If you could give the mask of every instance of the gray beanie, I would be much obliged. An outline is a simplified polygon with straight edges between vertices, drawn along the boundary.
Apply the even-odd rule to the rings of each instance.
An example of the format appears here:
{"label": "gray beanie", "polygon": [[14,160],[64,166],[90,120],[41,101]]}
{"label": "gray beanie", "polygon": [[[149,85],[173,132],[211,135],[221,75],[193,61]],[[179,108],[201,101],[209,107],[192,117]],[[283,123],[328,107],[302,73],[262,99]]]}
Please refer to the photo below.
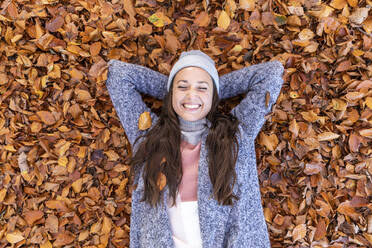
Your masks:
{"label": "gray beanie", "polygon": [[190,50],[192,51],[182,52],[179,59],[173,66],[170,72],[167,85],[167,90],[169,93],[169,89],[173,79],[177,72],[182,69],[186,67],[193,66],[201,68],[208,72],[211,77],[213,80],[217,90],[218,95],[219,93],[219,79],[218,72],[215,66],[215,62],[206,54],[202,52],[199,50]]}

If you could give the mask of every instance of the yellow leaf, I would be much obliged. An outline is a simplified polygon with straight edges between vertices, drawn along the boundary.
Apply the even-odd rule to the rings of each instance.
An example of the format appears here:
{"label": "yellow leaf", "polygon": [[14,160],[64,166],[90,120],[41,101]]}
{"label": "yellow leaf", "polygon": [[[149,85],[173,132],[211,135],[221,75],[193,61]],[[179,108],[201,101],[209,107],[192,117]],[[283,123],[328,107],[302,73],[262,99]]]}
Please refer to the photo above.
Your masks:
{"label": "yellow leaf", "polygon": [[217,21],[218,27],[220,27],[224,29],[227,29],[230,24],[230,18],[226,12],[227,11],[222,10],[219,16]]}
{"label": "yellow leaf", "polygon": [[65,156],[63,156],[59,158],[58,161],[58,165],[61,166],[66,167],[66,166],[68,162],[68,158]]}
{"label": "yellow leaf", "polygon": [[162,27],[171,23],[173,22],[163,13],[161,12],[156,12],[147,19],[157,27]]}
{"label": "yellow leaf", "polygon": [[231,50],[234,52],[241,52],[242,50],[243,49],[241,45],[235,45]]}
{"label": "yellow leaf", "polygon": [[53,247],[49,240],[45,240],[47,241],[45,242],[39,246],[41,247],[39,248],[53,248]]}
{"label": "yellow leaf", "polygon": [[372,109],[372,97],[367,97],[365,101],[365,103],[367,106],[368,107],[371,109]]}
{"label": "yellow leaf", "polygon": [[139,130],[145,130],[151,127],[152,123],[152,120],[149,112],[145,111],[147,112],[143,112],[140,116],[138,122],[138,126]]}
{"label": "yellow leaf", "polygon": [[334,109],[337,110],[341,111],[345,111],[347,107],[347,103],[340,99],[332,99],[332,104]]}
{"label": "yellow leaf", "polygon": [[9,243],[14,244],[19,242],[20,241],[24,240],[24,238],[21,232],[17,231],[13,231],[15,232],[9,233],[6,235],[6,239]]}
{"label": "yellow leaf", "polygon": [[364,53],[364,51],[357,49],[356,49],[352,51],[352,54],[357,57],[362,56]]}
{"label": "yellow leaf", "polygon": [[4,148],[8,151],[12,152],[16,152],[16,150],[13,145],[6,145]]}
{"label": "yellow leaf", "polygon": [[318,141],[327,141],[335,139],[339,137],[340,135],[337,134],[332,132],[323,132],[325,133],[318,134]]}

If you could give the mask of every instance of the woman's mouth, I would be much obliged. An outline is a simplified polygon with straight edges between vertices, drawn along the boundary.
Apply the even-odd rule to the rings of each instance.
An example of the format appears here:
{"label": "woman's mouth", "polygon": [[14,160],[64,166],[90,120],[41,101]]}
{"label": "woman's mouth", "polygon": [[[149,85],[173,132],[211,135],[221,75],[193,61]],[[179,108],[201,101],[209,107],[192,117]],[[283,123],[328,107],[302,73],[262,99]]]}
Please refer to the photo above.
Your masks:
{"label": "woman's mouth", "polygon": [[200,108],[202,106],[199,104],[182,104],[183,107],[188,110],[196,110]]}

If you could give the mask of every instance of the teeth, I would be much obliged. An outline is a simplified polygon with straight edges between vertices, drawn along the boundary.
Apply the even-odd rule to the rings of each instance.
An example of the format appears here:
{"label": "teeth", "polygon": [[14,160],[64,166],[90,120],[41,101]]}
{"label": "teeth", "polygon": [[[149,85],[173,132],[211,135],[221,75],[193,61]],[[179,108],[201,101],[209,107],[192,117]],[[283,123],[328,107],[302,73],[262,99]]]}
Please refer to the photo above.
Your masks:
{"label": "teeth", "polygon": [[184,107],[189,108],[197,108],[201,105],[184,104]]}

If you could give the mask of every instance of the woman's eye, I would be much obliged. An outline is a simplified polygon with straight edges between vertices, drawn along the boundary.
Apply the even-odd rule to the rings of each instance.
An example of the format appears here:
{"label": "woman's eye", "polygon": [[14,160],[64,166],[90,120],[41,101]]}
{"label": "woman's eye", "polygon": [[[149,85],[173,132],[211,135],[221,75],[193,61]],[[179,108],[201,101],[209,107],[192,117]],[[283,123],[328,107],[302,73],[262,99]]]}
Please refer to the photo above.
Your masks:
{"label": "woman's eye", "polygon": [[204,88],[200,87],[199,89],[203,90],[207,90],[207,88]]}
{"label": "woman's eye", "polygon": [[182,86],[179,86],[177,87],[182,89],[187,87]]}

